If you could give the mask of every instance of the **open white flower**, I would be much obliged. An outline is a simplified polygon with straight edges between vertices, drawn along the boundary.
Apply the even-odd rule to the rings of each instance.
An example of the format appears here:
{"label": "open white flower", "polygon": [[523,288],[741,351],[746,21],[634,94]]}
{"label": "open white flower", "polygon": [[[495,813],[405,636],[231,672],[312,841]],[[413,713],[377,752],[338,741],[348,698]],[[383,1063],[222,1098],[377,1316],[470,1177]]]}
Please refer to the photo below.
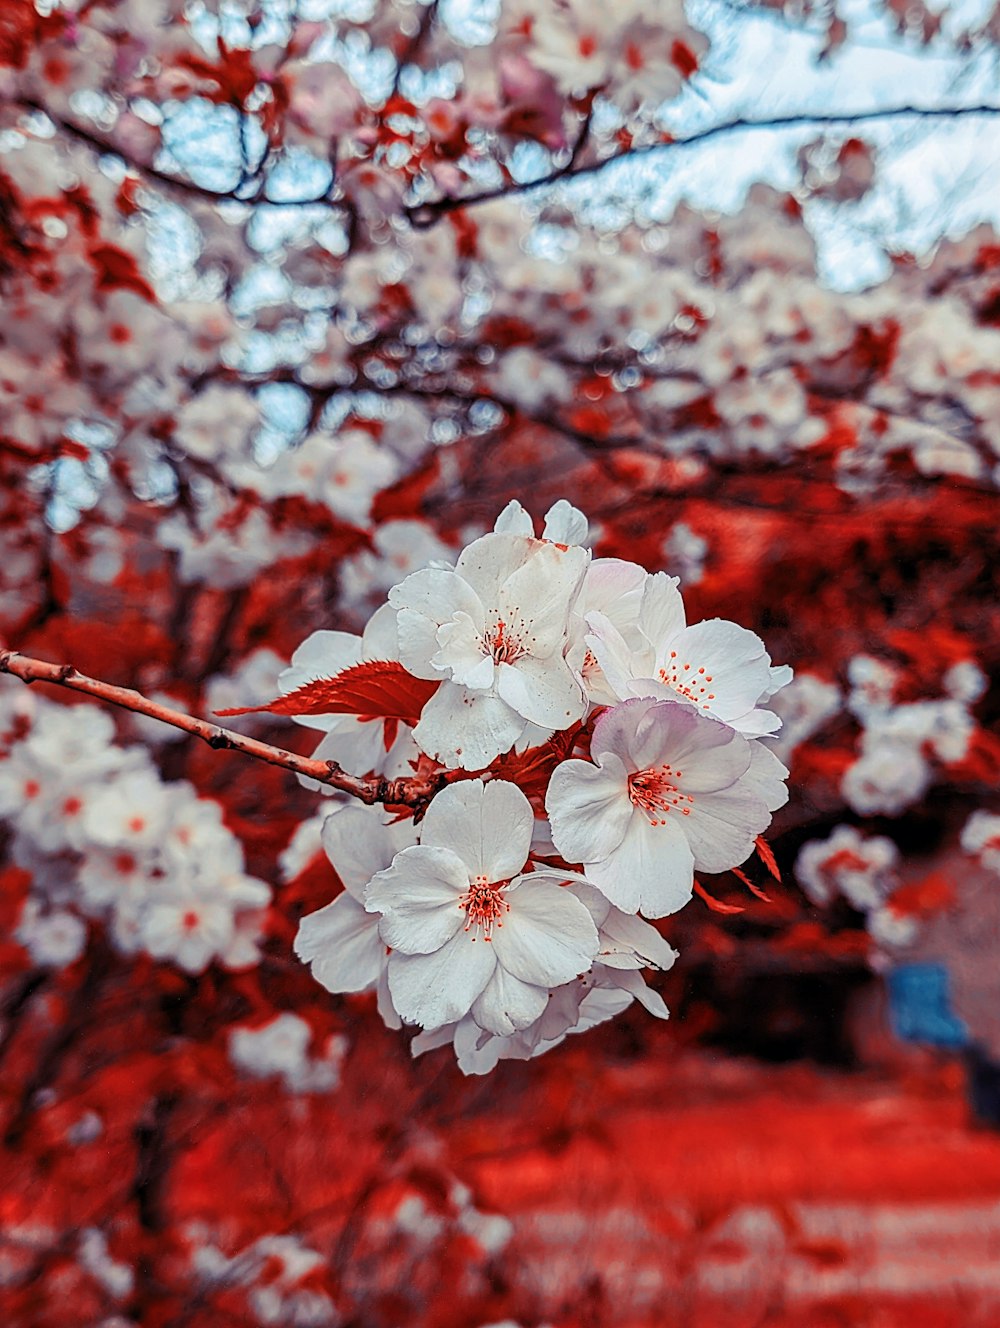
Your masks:
{"label": "open white flower", "polygon": [[678,911],[691,898],[694,868],[718,873],[740,864],[752,852],[755,839],[770,823],[771,813],[786,801],[785,768],[764,746],[748,741],[727,725],[673,701],[634,698],[604,713],[595,725],[591,748],[593,762],[571,759],[555,768],[545,799],[555,845],[567,862],[583,864],[585,875],[618,909],[659,917]]}
{"label": "open white flower", "polygon": [[567,889],[587,907],[598,929],[599,949],[589,972],[552,990],[542,1014],[528,1026],[505,1035],[485,1031],[470,1014],[461,1020],[418,1035],[410,1045],[413,1056],[452,1043],[460,1070],[466,1074],[487,1074],[502,1059],[530,1059],[557,1046],[570,1034],[581,1033],[620,1013],[636,999],[654,1016],[665,1020],[670,1014],[659,993],[648,987],[638,969],[649,967],[665,970],[671,967],[678,955],[651,925],[614,907],[600,892],[574,872],[554,873],[553,878],[568,882]]}
{"label": "open white flower", "polygon": [[483,769],[518,741],[529,722],[549,730],[563,730],[582,717],[586,703],[582,686],[565,659],[570,615],[589,560],[588,551],[514,534],[492,533],[475,540],[459,557],[455,570],[427,569],[412,574],[388,595],[396,610],[400,656],[403,665],[417,677],[444,681],[424,707],[412,736],[424,751],[450,768]]}
{"label": "open white flower", "polygon": [[658,573],[646,577],[638,619],[638,641],[625,635],[609,614],[595,610],[587,614],[592,633],[586,639],[614,696],[621,701],[633,697],[660,697],[680,700],[727,724],[749,737],[772,733],[780,727],[779,717],[757,706],[792,679],[789,667],[773,668],[763,642],[752,631],[718,618],[688,626],[677,579]]}
{"label": "open white flower", "polygon": [[430,1029],[457,1022],[470,1012],[480,1028],[505,1036],[536,1021],[548,1003],[549,990],[588,970],[598,950],[598,933],[586,907],[545,872],[522,874],[530,849],[533,815],[528,799],[515,785],[502,781],[466,781],[446,787],[432,802],[422,823],[421,844],[398,852],[389,868],[373,877],[365,893],[367,910],[381,914],[380,936],[391,949],[387,981],[395,1009],[404,1020]]}
{"label": "open white flower", "polygon": [[[364,888],[374,875],[389,865],[397,852],[416,843],[417,833],[412,819],[390,824],[384,810],[352,803],[338,808],[324,821],[321,833],[322,846],[344,885],[344,892],[326,906],[301,918],[294,945],[296,955],[311,966],[312,975],[328,990],[335,993],[360,992],[379,986],[385,975],[387,951],[378,933],[378,920],[364,909]],[[399,1026],[383,988],[380,992],[380,1011],[389,1026]]]}

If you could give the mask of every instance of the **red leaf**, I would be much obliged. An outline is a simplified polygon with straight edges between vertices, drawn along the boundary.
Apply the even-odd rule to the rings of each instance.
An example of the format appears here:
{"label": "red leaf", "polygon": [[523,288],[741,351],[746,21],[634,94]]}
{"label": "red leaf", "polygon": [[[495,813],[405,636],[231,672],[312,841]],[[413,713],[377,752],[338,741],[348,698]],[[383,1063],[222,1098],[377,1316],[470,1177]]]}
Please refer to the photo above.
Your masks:
{"label": "red leaf", "polygon": [[748,876],[740,868],[733,868],[732,872],[756,897],[766,903],[772,903],[770,898],[760,887],[756,886]]}
{"label": "red leaf", "polygon": [[758,836],[755,841],[759,857],[773,878],[780,883],[781,879],[780,871],[777,864],[776,860],[770,847],[762,836]]}
{"label": "red leaf", "polygon": [[134,258],[130,253],[110,244],[100,244],[90,249],[89,256],[97,274],[96,290],[109,290],[126,289],[155,304],[155,295],[150,285],[142,276]]}
{"label": "red leaf", "polygon": [[423,707],[437,689],[440,683],[413,677],[396,661],[365,661],[330,678],[314,680],[286,695],[260,706],[225,709],[214,712],[221,717],[263,712],[285,715],[351,714],[365,719],[380,718],[416,724]]}
{"label": "red leaf", "polygon": [[744,907],[725,903],[711,896],[696,879],[693,886],[694,891],[706,904],[712,911],[724,914],[736,914],[744,912]]}
{"label": "red leaf", "polygon": [[698,58],[694,51],[687,45],[679,40],[675,40],[672,46],[670,56],[671,62],[684,78],[690,78],[699,68]]}

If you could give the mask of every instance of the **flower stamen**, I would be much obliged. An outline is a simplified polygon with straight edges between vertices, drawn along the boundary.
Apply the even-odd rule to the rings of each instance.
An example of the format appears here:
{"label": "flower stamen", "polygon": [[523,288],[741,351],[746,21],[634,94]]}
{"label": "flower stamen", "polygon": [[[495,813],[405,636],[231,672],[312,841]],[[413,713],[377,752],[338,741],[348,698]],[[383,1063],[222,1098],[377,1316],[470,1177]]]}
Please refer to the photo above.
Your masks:
{"label": "flower stamen", "polygon": [[496,664],[504,663],[511,664],[515,662],[526,653],[520,637],[512,631],[510,626],[499,618],[494,629],[487,636],[486,645]]}
{"label": "flower stamen", "polygon": [[665,764],[633,773],[628,780],[628,795],[633,805],[637,807],[646,815],[653,826],[666,824],[666,815],[672,810],[684,816],[690,815],[694,800],[693,796],[680,791],[682,772]]}
{"label": "flower stamen", "polygon": [[[472,878],[469,889],[458,901],[459,907],[464,909],[467,916],[463,931],[468,932],[474,929],[480,933],[484,941],[491,942],[494,925],[499,928],[503,925],[501,918],[504,913],[510,911],[510,906],[502,896],[502,889],[507,882],[489,883],[484,875]],[[477,935],[473,935],[471,940],[475,942]]]}
{"label": "flower stamen", "polygon": [[715,694],[707,690],[713,679],[711,675],[707,675],[705,667],[698,667],[696,671],[690,662],[678,662],[676,651],[671,651],[669,661],[658,671],[660,680],[686,699],[698,705],[705,710],[711,710],[710,702],[715,701]]}

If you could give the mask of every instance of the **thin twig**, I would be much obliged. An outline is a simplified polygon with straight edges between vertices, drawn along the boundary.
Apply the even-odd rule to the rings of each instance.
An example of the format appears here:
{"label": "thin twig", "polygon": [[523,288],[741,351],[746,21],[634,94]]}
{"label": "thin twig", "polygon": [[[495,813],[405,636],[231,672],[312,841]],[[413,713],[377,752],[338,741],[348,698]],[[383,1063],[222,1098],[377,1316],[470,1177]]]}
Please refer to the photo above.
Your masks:
{"label": "thin twig", "polygon": [[234,750],[347,793],[368,805],[377,803],[407,806],[419,811],[425,807],[447,779],[443,772],[409,778],[389,779],[381,776],[359,777],[348,774],[336,762],[307,758],[152,701],[135,690],[116,686],[83,674],[69,664],[53,664],[25,656],[15,650],[0,650],[0,671],[19,678],[27,684],[39,681],[61,686],[163,722],[199,738],[216,750]]}
{"label": "thin twig", "polygon": [[403,212],[416,229],[428,229],[446,214],[503,198],[528,194],[560,183],[598,174],[618,162],[629,161],[659,153],[666,153],[696,145],[733,133],[755,130],[779,131],[786,129],[818,126],[848,126],[900,119],[924,120],[957,119],[969,116],[1000,116],[1000,105],[977,104],[957,107],[921,107],[909,105],[857,112],[833,113],[795,113],[758,119],[739,117],[710,126],[689,135],[636,146],[584,165],[577,164],[573,157],[565,164],[534,180],[508,183],[465,196],[449,196],[408,206]]}

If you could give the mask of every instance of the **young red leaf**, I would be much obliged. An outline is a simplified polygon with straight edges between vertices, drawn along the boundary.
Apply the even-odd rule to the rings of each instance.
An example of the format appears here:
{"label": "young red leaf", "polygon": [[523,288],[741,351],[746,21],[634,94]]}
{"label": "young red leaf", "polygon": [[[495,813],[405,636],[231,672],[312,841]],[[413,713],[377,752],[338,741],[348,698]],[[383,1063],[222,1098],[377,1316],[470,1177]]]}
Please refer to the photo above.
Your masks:
{"label": "young red leaf", "polygon": [[316,680],[261,706],[232,708],[215,712],[220,717],[262,712],[283,715],[351,714],[367,719],[378,718],[416,724],[423,707],[439,686],[439,682],[415,678],[396,661],[365,661],[329,678]]}
{"label": "young red leaf", "polygon": [[764,902],[771,903],[770,897],[759,887],[739,868],[733,868],[732,872],[755,896]]}
{"label": "young red leaf", "polygon": [[128,290],[153,304],[156,298],[153,289],[141,274],[135,259],[128,251],[109,244],[100,244],[91,248],[88,255],[96,273],[96,290],[101,291]]}
{"label": "young red leaf", "polygon": [[694,891],[706,904],[712,911],[724,914],[737,914],[745,911],[742,906],[728,904],[713,897],[706,891],[699,881],[695,880],[693,887]]}
{"label": "young red leaf", "polygon": [[762,836],[758,836],[755,841],[759,857],[769,872],[777,882],[781,882],[781,876],[776,860],[770,847]]}

